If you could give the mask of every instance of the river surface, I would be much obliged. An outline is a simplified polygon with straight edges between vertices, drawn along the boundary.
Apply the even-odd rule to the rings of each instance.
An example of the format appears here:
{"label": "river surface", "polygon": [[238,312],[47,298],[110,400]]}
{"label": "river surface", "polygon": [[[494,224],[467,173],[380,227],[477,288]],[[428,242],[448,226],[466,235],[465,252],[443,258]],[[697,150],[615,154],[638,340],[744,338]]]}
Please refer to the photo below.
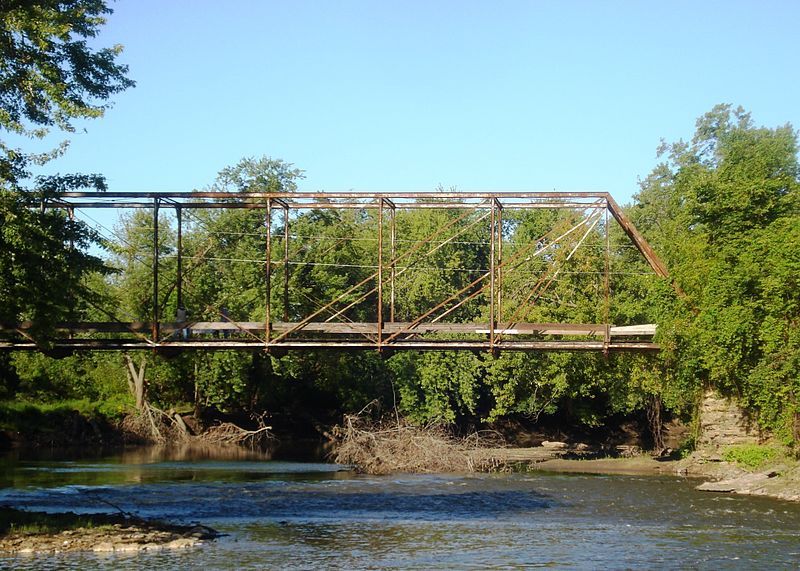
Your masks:
{"label": "river surface", "polygon": [[270,461],[247,457],[219,459],[211,455],[179,455],[143,450],[103,457],[74,460],[4,460],[0,467],[0,504],[36,510],[91,512],[115,511],[111,506],[145,517],[161,518],[180,523],[198,522],[228,534],[215,541],[190,549],[129,554],[71,554],[0,557],[0,568],[29,569],[470,569],[520,568],[621,569],[635,568],[698,569],[800,569],[800,505],[768,499],[718,495],[694,491],[695,481],[674,478],[532,473],[489,475],[424,475],[362,476],[332,464]]}

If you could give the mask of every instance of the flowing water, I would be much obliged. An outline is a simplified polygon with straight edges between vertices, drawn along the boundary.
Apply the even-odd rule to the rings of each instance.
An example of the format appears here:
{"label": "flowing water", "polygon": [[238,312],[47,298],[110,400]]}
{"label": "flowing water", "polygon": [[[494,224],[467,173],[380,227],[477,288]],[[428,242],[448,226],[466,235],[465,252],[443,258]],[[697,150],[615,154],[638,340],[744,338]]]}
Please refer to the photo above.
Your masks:
{"label": "flowing water", "polygon": [[69,461],[7,459],[0,470],[0,504],[49,511],[108,512],[111,505],[141,516],[167,519],[179,523],[198,522],[228,534],[215,541],[190,549],[129,554],[70,554],[0,557],[0,568],[29,569],[416,569],[472,569],[541,567],[587,569],[667,568],[672,569],[796,569],[800,567],[800,505],[765,499],[711,494],[694,491],[695,482],[677,478],[520,473],[496,475],[425,475],[361,476],[330,464],[169,455],[161,451],[140,451],[113,456]]}

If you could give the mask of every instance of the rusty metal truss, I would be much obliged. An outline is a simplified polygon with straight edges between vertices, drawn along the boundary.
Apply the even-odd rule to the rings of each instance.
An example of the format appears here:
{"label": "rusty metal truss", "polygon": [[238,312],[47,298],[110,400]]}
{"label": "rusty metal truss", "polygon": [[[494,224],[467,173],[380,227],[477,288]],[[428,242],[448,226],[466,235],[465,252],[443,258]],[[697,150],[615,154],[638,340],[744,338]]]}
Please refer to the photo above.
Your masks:
{"label": "rusty metal truss", "polygon": [[[609,219],[614,218],[656,277],[669,278],[666,267],[609,194],[593,192],[523,192],[347,193],[94,192],[67,192],[41,206],[66,210],[69,214],[90,209],[146,209],[152,212],[151,290],[150,314],[138,319],[122,319],[110,308],[101,309],[108,321],[62,323],[57,326],[58,338],[49,340],[49,348],[57,351],[146,349],[165,352],[193,349],[261,350],[279,355],[288,350],[375,350],[388,353],[399,350],[546,351],[658,351],[653,339],[655,325],[643,324],[616,326],[610,323]],[[261,319],[254,321],[251,316],[230,316],[224,308],[215,308],[218,319],[192,321],[184,312],[185,258],[183,231],[186,216],[200,209],[247,209],[264,211],[260,229],[263,236]],[[290,315],[291,226],[304,212],[338,210],[360,210],[373,222],[376,258],[358,266],[372,270],[329,298],[314,300],[317,308],[300,315]],[[602,248],[601,290],[599,312],[606,317],[599,323],[526,322],[526,315],[564,270],[564,265],[591,234]],[[470,268],[474,278],[416,315],[399,316],[397,309],[404,293],[399,284],[402,276],[429,262],[431,255],[450,243],[456,243],[467,231],[483,233],[489,268]],[[568,216],[575,224],[550,229],[545,235],[511,247],[513,219],[529,209],[549,209]],[[398,235],[398,216],[414,209],[449,210],[450,218],[422,239],[410,241]],[[174,212],[175,270],[165,294],[159,245],[160,211]],[[0,350],[39,350],[29,333],[32,323],[0,324]],[[511,304],[507,276],[523,271],[532,258],[549,262],[533,281],[524,283]],[[458,309],[470,303],[481,303],[480,318],[467,322],[456,319]],[[164,295],[180,310],[177,316],[164,320]],[[355,321],[349,317],[355,307],[372,319]]]}

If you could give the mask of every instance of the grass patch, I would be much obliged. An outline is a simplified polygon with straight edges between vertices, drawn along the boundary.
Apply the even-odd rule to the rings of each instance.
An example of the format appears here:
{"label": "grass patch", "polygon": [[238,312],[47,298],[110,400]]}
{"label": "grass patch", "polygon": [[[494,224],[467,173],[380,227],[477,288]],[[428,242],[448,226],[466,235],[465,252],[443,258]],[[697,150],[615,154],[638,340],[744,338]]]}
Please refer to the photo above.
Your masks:
{"label": "grass patch", "polygon": [[723,454],[723,459],[728,462],[734,463],[741,467],[750,470],[755,470],[760,468],[779,457],[781,453],[775,448],[770,446],[754,445],[746,445],[732,446],[725,450]]}
{"label": "grass patch", "polygon": [[8,401],[0,402],[0,431],[4,440],[23,443],[35,446],[67,446],[112,441],[120,438],[117,430],[119,413],[107,414],[107,404],[85,400],[71,400],[48,403],[40,403],[28,401]]}
{"label": "grass patch", "polygon": [[87,420],[108,420],[121,417],[123,410],[108,410],[107,403],[94,402],[85,400],[73,400],[50,403],[39,403],[27,401],[10,401],[0,402],[0,429],[25,433],[30,431],[53,430],[58,430],[65,420],[80,417]]}
{"label": "grass patch", "polygon": [[684,459],[689,457],[697,448],[697,442],[695,436],[691,436],[683,441],[674,453],[677,458]]}
{"label": "grass patch", "polygon": [[107,401],[93,401],[86,399],[67,400],[50,402],[39,402],[31,400],[24,400],[4,401],[0,402],[0,421],[16,416],[33,415],[39,414],[44,415],[61,415],[76,412],[87,418],[120,418],[132,408],[127,399],[111,399]]}
{"label": "grass patch", "polygon": [[101,521],[97,521],[99,516],[81,515],[70,513],[55,514],[40,512],[31,512],[5,507],[0,507],[0,535],[31,535],[54,534],[69,530],[88,528],[98,529],[104,527],[111,528],[111,523],[103,520],[109,516],[101,516]]}

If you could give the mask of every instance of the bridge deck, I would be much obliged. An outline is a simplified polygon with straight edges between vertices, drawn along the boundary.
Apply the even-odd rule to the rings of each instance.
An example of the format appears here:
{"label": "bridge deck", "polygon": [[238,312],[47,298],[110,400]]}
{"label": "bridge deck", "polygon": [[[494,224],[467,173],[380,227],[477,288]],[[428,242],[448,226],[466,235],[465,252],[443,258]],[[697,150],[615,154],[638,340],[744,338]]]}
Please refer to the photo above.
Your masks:
{"label": "bridge deck", "polygon": [[[495,334],[508,335],[528,335],[532,334],[560,336],[577,335],[590,335],[601,336],[605,334],[605,324],[537,323],[498,323],[494,330]],[[163,334],[186,330],[196,335],[224,332],[233,333],[239,332],[258,333],[265,331],[265,322],[206,321],[188,322],[165,322],[158,325]],[[272,322],[270,329],[274,332],[284,332],[298,327],[298,331],[331,334],[377,334],[377,324],[373,322],[309,322],[302,325],[295,322]],[[489,334],[490,323],[438,323],[384,322],[382,329],[383,333],[407,332],[416,334],[435,333],[464,333]],[[154,324],[150,322],[115,322],[75,322],[58,324],[55,330],[79,333],[150,333]],[[654,336],[656,327],[653,323],[630,326],[609,326],[609,335],[614,336]],[[25,331],[34,326],[30,321],[13,325],[0,324],[0,331]]]}
{"label": "bridge deck", "polygon": [[[261,322],[175,322],[159,324],[160,339],[154,340],[146,336],[153,332],[153,322],[95,322],[59,324],[55,329],[74,336],[54,341],[55,348],[111,350],[127,349],[309,349],[332,348],[347,350],[381,349],[392,350],[453,350],[457,349],[480,350],[504,350],[657,351],[659,346],[651,341],[656,325],[608,326],[601,324],[528,323],[500,323],[494,329],[495,340],[491,345],[487,338],[491,334],[490,323],[440,323],[386,322],[381,329],[383,334],[402,334],[390,342],[378,341],[377,323],[367,322],[310,322],[306,323],[272,322],[269,332],[275,335],[295,330],[295,336],[267,341],[265,323]],[[0,339],[0,349],[30,349],[36,345],[28,339]],[[24,334],[33,324],[21,323],[14,326],[0,324],[0,332]],[[75,334],[130,334],[130,338],[75,338]],[[448,334],[457,335],[462,338],[447,338]],[[424,336],[432,333],[436,338]]]}

